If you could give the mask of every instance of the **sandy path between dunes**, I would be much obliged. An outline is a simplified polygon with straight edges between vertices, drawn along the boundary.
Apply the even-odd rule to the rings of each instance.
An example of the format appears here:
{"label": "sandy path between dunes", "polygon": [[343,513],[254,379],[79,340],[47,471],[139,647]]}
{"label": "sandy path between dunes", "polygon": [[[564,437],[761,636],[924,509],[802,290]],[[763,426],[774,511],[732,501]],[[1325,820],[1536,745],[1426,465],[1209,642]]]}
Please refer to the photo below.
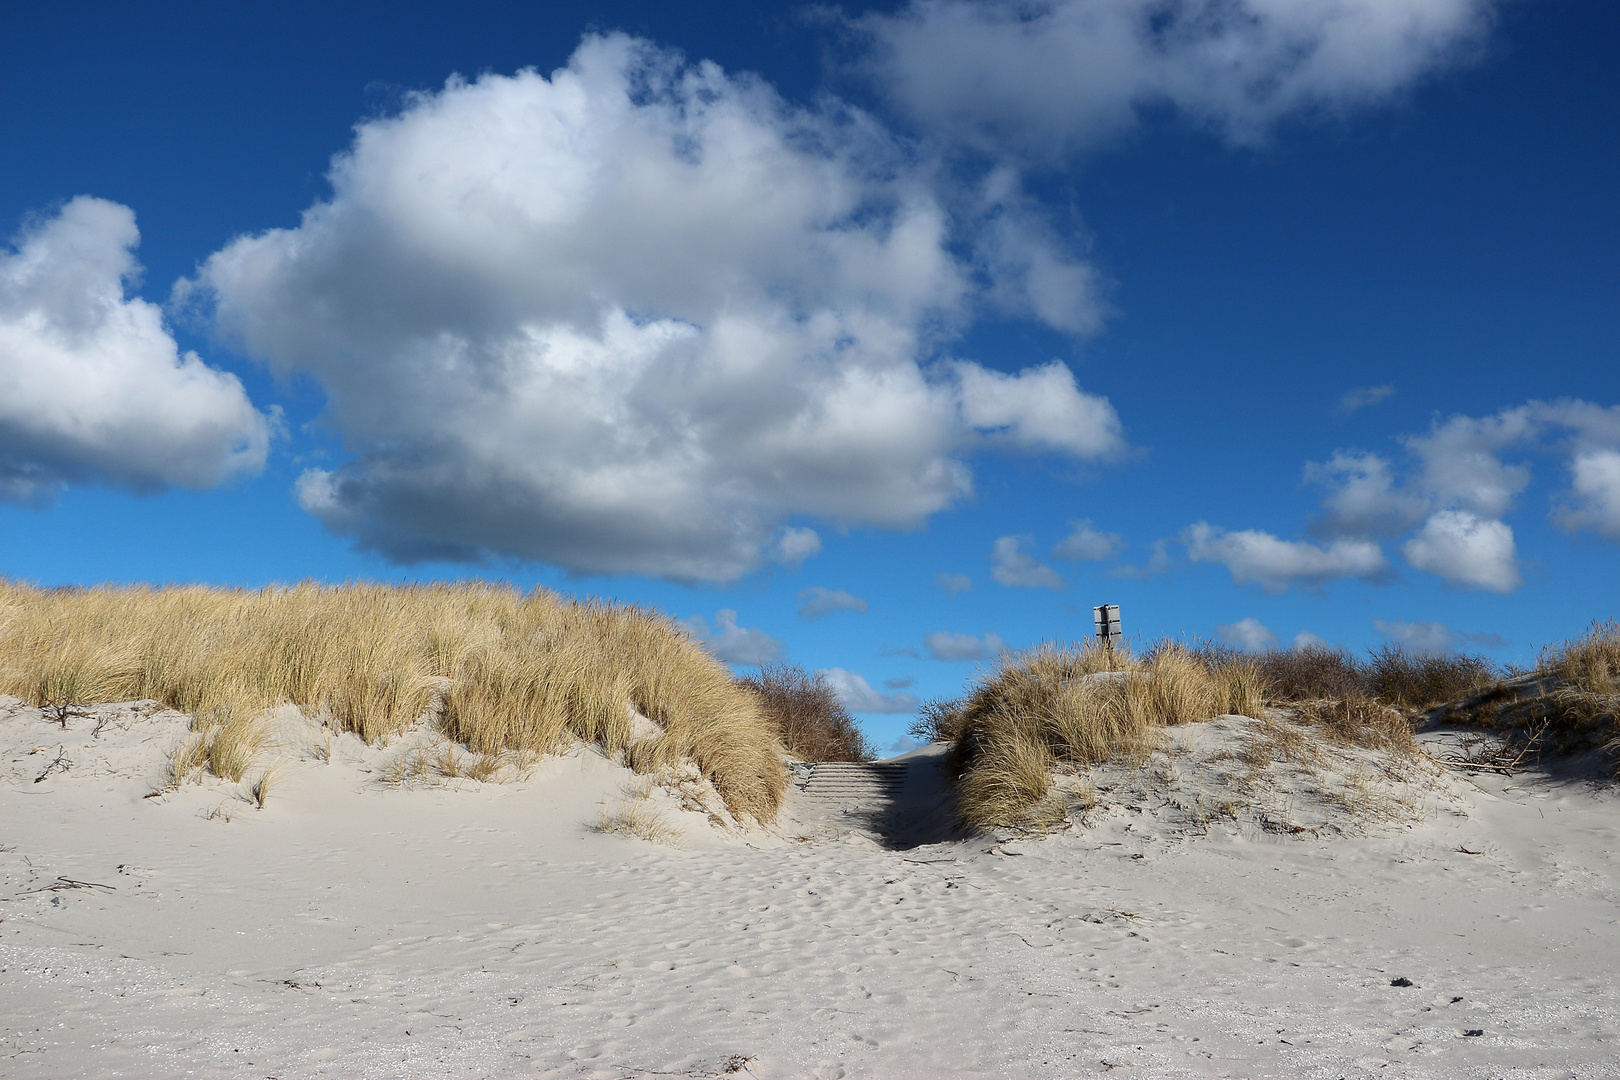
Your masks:
{"label": "sandy path between dunes", "polygon": [[[1122,827],[1024,842],[957,841],[889,851],[859,833],[835,830],[797,795],[787,833],[821,833],[817,841],[739,840],[696,826],[682,851],[586,829],[627,774],[588,750],[548,761],[525,783],[407,791],[382,788],[355,745],[291,768],[262,812],[216,784],[146,801],[179,717],[137,717],[91,741],[86,721],[63,733],[16,708],[0,714],[7,768],[0,798],[0,1075],[11,1077],[753,1077],[1620,1076],[1616,797],[1577,785],[1485,780],[1414,828],[1333,841],[1211,836],[1186,841]],[[76,767],[31,781],[61,744]]]}

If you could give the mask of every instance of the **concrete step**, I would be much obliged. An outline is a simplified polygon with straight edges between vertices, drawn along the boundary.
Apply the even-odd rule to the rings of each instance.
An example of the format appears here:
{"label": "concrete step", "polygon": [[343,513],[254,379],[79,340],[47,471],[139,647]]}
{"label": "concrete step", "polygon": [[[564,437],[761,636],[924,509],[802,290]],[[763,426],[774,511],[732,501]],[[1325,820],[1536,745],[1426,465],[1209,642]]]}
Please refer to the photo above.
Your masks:
{"label": "concrete step", "polygon": [[829,762],[817,763],[810,767],[810,776],[803,788],[808,795],[830,801],[847,802],[889,802],[904,787],[909,767],[908,763],[860,763]]}

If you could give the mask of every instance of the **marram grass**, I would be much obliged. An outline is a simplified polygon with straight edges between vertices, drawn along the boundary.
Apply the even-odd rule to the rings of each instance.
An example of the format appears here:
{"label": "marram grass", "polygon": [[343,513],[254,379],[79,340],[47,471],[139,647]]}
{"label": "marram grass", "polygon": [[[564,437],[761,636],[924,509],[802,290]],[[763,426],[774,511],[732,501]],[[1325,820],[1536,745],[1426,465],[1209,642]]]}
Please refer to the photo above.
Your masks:
{"label": "marram grass", "polygon": [[1157,729],[1233,713],[1259,715],[1266,695],[1266,681],[1256,663],[1237,656],[1213,663],[1177,643],[1162,643],[1141,659],[1126,650],[1087,644],[1076,646],[1046,644],[1021,652],[1006,653],[961,702],[946,706],[935,723],[954,743],[950,763],[958,775],[959,810],[965,826],[1047,826],[1063,815],[1052,790],[1052,773],[1060,762],[1085,766],[1116,758],[1144,757],[1151,751]]}
{"label": "marram grass", "polygon": [[[151,698],[196,717],[193,737],[171,761],[176,783],[206,764],[218,774],[239,781],[259,748],[253,719],[286,702],[375,744],[428,716],[475,754],[552,753],[577,740],[597,743],[641,771],[694,760],[734,814],[772,821],[787,787],[780,742],[759,701],[669,618],[643,608],[568,600],[556,594],[474,582],[412,586],[304,584],[255,590],[147,586],[50,589],[0,581],[0,690],[44,707]],[[657,737],[633,737],[632,708],[657,724]]]}

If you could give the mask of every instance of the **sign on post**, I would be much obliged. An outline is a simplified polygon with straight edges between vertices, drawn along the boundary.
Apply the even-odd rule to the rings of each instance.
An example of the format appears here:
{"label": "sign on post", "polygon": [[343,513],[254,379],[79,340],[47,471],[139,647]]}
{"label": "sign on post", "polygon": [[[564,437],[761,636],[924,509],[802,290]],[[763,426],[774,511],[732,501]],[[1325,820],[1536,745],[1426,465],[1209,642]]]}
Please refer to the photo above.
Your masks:
{"label": "sign on post", "polygon": [[1097,640],[1111,647],[1122,639],[1120,612],[1118,605],[1105,605],[1094,606],[1094,618]]}

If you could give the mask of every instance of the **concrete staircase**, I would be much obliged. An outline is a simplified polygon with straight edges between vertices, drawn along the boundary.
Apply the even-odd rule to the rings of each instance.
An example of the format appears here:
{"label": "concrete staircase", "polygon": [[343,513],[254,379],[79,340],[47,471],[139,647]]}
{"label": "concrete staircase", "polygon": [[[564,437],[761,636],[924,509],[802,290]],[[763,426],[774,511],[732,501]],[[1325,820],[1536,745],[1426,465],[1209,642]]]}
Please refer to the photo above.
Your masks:
{"label": "concrete staircase", "polygon": [[836,805],[846,810],[881,812],[888,809],[905,785],[909,768],[908,762],[877,763],[823,762],[810,765],[808,780],[802,787],[806,795],[822,803]]}

